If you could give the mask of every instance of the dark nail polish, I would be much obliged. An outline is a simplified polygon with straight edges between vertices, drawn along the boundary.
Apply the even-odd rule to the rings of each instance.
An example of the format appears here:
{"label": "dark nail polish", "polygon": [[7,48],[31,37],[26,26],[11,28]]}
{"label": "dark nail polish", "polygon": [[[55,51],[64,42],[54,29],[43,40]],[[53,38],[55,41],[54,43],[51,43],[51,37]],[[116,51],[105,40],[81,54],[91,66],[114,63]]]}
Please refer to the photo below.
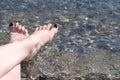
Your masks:
{"label": "dark nail polish", "polygon": [[57,28],[58,27],[57,24],[54,24],[54,27]]}
{"label": "dark nail polish", "polygon": [[13,23],[10,23],[9,26],[13,26]]}

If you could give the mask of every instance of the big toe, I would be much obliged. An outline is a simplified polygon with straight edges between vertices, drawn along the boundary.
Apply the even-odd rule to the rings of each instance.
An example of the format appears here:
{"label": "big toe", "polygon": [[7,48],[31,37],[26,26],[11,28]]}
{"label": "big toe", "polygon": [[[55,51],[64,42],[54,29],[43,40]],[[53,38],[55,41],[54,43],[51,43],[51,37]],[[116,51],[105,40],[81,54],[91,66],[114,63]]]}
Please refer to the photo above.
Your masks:
{"label": "big toe", "polygon": [[51,29],[50,31],[53,33],[57,33],[58,31],[58,25],[56,23]]}

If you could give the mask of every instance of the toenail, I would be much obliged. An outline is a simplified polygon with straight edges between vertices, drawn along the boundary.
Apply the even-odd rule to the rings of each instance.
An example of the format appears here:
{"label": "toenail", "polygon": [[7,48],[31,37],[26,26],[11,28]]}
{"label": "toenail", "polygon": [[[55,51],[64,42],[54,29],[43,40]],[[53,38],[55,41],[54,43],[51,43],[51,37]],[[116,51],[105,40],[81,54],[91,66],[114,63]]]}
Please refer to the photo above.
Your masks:
{"label": "toenail", "polygon": [[56,24],[54,24],[54,27],[57,28],[59,26]]}
{"label": "toenail", "polygon": [[13,23],[10,23],[9,26],[13,26]]}

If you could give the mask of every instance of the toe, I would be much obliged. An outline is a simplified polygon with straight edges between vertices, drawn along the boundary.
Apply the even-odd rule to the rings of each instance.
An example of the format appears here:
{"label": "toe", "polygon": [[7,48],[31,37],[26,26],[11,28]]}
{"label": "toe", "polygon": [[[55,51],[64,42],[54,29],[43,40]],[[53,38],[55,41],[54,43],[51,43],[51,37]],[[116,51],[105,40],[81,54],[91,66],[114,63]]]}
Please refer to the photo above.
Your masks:
{"label": "toe", "polygon": [[9,25],[10,27],[14,25],[13,24],[12,21]]}
{"label": "toe", "polygon": [[51,32],[56,33],[58,32],[58,25],[56,23],[50,30]]}
{"label": "toe", "polygon": [[13,26],[15,28],[17,28],[16,23],[14,21]]}
{"label": "toe", "polygon": [[23,25],[21,28],[21,33],[27,36],[28,36],[28,31]]}
{"label": "toe", "polygon": [[48,24],[46,28],[47,30],[51,30],[50,29],[52,26],[52,24]]}
{"label": "toe", "polygon": [[43,28],[43,26],[40,26],[38,30],[42,30]]}
{"label": "toe", "polygon": [[42,30],[46,30],[47,25],[44,25],[42,29]]}
{"label": "toe", "polygon": [[15,26],[17,26],[18,28],[19,25],[18,21],[17,23],[16,21]]}
{"label": "toe", "polygon": [[22,30],[22,26],[20,25],[18,26],[16,26],[16,31],[22,33],[20,32],[24,32]]}
{"label": "toe", "polygon": [[21,31],[24,35],[26,32],[25,31],[25,27],[23,26],[21,29]]}
{"label": "toe", "polygon": [[35,30],[38,31],[39,29],[39,27],[36,27]]}
{"label": "toe", "polygon": [[29,30],[25,29],[25,33],[23,33],[27,36],[29,36],[28,31]]}
{"label": "toe", "polygon": [[37,26],[35,30],[38,31],[42,29],[42,26],[39,26],[38,28]]}
{"label": "toe", "polygon": [[10,32],[13,28],[13,24],[12,21],[9,25]]}
{"label": "toe", "polygon": [[12,32],[16,31],[15,30],[15,25],[12,21],[9,25],[9,30]]}

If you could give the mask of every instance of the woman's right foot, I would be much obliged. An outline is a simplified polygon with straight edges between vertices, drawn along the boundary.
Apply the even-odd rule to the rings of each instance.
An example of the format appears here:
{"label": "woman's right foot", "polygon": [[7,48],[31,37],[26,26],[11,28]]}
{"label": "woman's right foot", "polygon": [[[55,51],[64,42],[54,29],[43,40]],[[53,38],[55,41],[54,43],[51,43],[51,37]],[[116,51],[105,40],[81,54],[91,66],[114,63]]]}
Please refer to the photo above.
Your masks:
{"label": "woman's right foot", "polygon": [[40,48],[42,46],[51,41],[52,41],[52,40],[54,36],[58,31],[58,25],[57,24],[53,25],[53,26],[52,28],[52,24],[48,24],[48,25],[41,26],[36,28],[35,32],[28,38],[28,42],[29,41],[34,45],[32,49],[32,51],[30,48],[29,50],[31,50],[30,54],[30,56],[25,59],[25,61],[31,59],[37,52]]}

